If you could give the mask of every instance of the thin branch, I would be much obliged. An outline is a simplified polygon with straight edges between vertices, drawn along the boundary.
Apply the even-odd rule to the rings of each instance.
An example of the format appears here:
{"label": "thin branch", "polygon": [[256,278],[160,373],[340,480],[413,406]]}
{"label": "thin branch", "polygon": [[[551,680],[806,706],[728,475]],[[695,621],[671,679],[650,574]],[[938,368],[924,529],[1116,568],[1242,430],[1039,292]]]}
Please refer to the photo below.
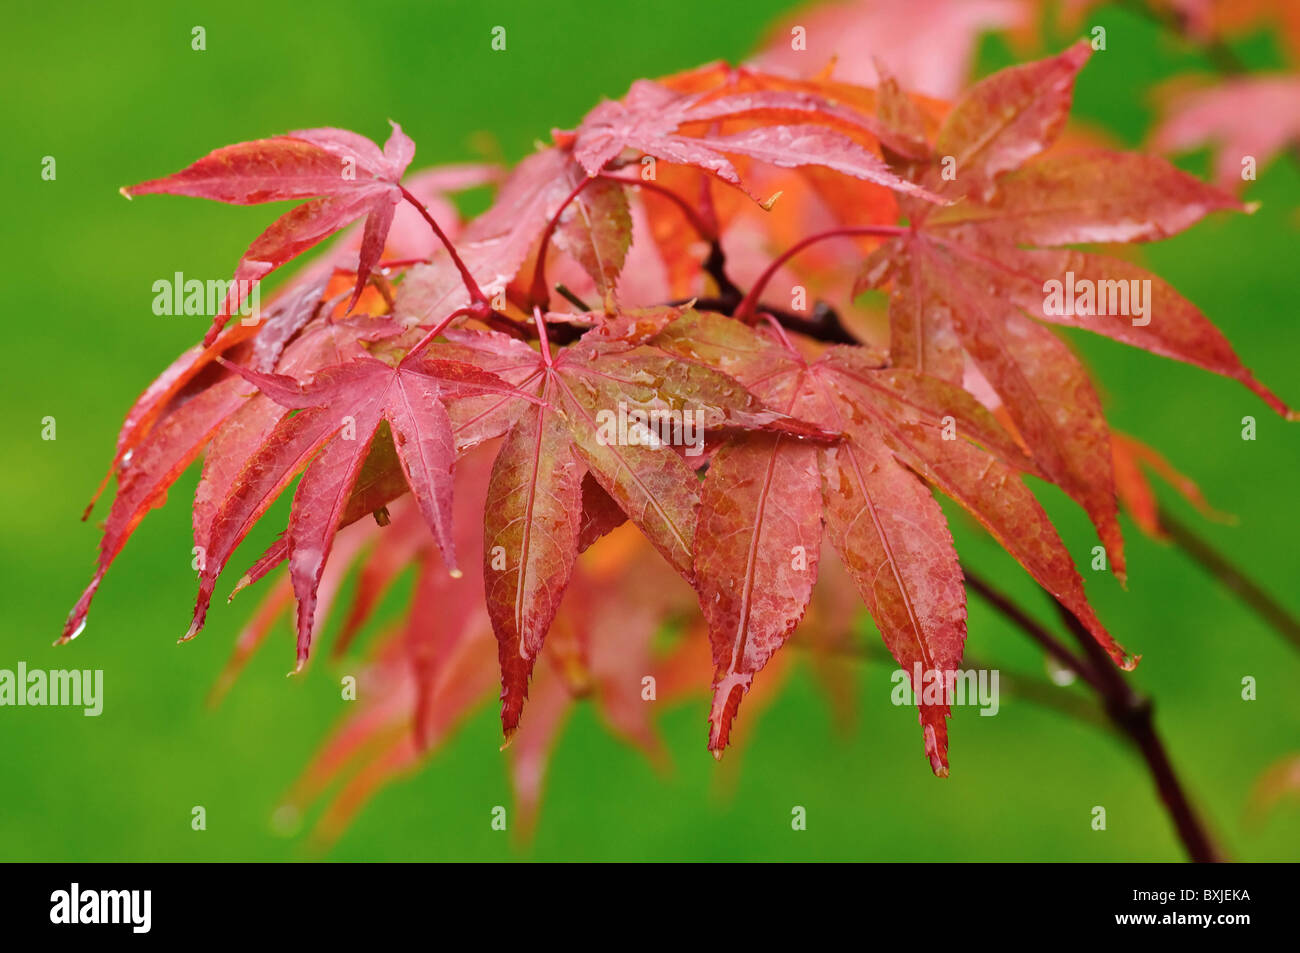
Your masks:
{"label": "thin branch", "polygon": [[[693,301],[702,309],[734,316],[745,297],[744,293],[728,276],[725,269],[725,256],[719,239],[697,214],[690,204],[674,191],[654,182],[630,179],[601,172],[600,177],[631,187],[645,188],[670,200],[684,215],[700,237],[711,245],[701,269],[712,278],[718,290],[717,297],[686,299],[670,302],[671,306],[685,305]],[[856,344],[862,343],[844,327],[836,310],[824,303],[818,301],[811,317],[780,309],[764,307],[764,311],[772,314],[784,327],[813,339],[829,343]]]}
{"label": "thin branch", "polygon": [[[1028,674],[1010,671],[1002,666],[993,666],[967,655],[963,663],[973,669],[997,670],[999,674],[999,690],[1091,725],[1103,731],[1112,732],[1114,725],[1099,708],[1085,697],[1042,679]],[[821,652],[849,661],[861,661],[897,665],[892,655],[883,646],[857,643],[821,645],[792,638],[790,645],[814,655]]]}
{"label": "thin branch", "polygon": [[870,226],[855,226],[833,229],[806,237],[778,256],[772,261],[754,284],[736,309],[733,316],[742,321],[751,321],[753,317],[763,290],[782,265],[809,246],[828,239],[842,237],[879,236],[896,236],[908,230],[900,226],[878,225]]}
{"label": "thin branch", "polygon": [[1105,686],[1103,704],[1112,720],[1135,744],[1146,762],[1165,807],[1190,858],[1195,862],[1220,862],[1225,859],[1189,798],[1173,766],[1166,749],[1155,728],[1153,716],[1154,706],[1151,699],[1137,694],[1113,664],[1106,652],[1082,624],[1063,606],[1056,602],[1058,614],[1085,653]]}
{"label": "thin branch", "polygon": [[1042,647],[1046,653],[1064,668],[1071,671],[1089,685],[1099,695],[1105,695],[1105,684],[1088,662],[1069,649],[1060,639],[1031,617],[1008,597],[975,573],[965,569],[966,582],[969,588],[975,591],[996,610]]}
{"label": "thin branch", "polygon": [[[1247,76],[1250,72],[1249,65],[1218,35],[1203,37],[1194,36],[1190,30],[1189,17],[1180,13],[1174,8],[1167,9],[1154,5],[1148,0],[1121,0],[1121,5],[1126,9],[1160,28],[1168,30],[1184,41],[1199,47],[1210,61],[1211,65],[1220,75],[1231,78]],[[1300,166],[1300,142],[1293,137],[1289,142],[1286,150],[1293,162]]]}
{"label": "thin branch", "polygon": [[429,225],[448,252],[461,277],[472,304],[485,307],[491,304],[467,268],[450,240],[424,205],[403,186],[399,185],[403,198],[416,208]]}
{"label": "thin branch", "polygon": [[974,574],[966,572],[967,582],[1006,617],[1042,646],[1059,662],[1074,671],[1094,689],[1109,719],[1137,748],[1154,780],[1159,795],[1191,860],[1198,862],[1217,862],[1224,859],[1190,801],[1154,725],[1152,701],[1138,695],[1115,667],[1106,652],[1072,613],[1058,602],[1053,601],[1060,617],[1079,644],[1086,661],[1066,647],[1053,635],[1026,614],[1008,598]]}
{"label": "thin branch", "polygon": [[1237,567],[1163,507],[1158,510],[1158,523],[1174,542],[1217,581],[1231,590],[1295,648],[1300,649],[1300,621],[1271,595],[1249,578]]}
{"label": "thin branch", "polygon": [[744,299],[744,293],[732,281],[725,271],[725,255],[718,240],[714,239],[710,245],[710,250],[702,268],[713,280],[718,290],[719,301],[726,304],[725,313],[732,313]]}
{"label": "thin branch", "polygon": [[[791,330],[811,339],[829,343],[857,345],[863,343],[844,326],[836,310],[828,305],[818,302],[811,316],[800,315],[796,313],[763,305],[761,310],[775,318],[785,329]],[[729,303],[719,298],[691,298],[672,301],[668,304],[675,307],[693,303],[699,309],[731,315],[732,311],[727,307]]]}
{"label": "thin branch", "polygon": [[563,283],[557,283],[554,290],[582,312],[590,312],[592,308]]}
{"label": "thin branch", "polygon": [[496,330],[521,340],[529,340],[533,337],[530,333],[532,325],[522,325],[494,310],[479,319],[495,330]]}
{"label": "thin branch", "polygon": [[545,277],[547,251],[562,214],[593,179],[585,175],[560,205],[551,218],[542,236],[537,256],[530,293],[532,307],[546,309],[549,305],[549,292]]}

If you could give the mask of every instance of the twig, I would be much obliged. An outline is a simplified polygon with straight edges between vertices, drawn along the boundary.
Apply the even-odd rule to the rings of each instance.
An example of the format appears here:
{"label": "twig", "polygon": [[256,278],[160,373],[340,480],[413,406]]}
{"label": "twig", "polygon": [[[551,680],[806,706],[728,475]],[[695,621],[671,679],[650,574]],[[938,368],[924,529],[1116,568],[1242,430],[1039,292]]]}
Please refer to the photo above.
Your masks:
{"label": "twig", "polygon": [[399,185],[403,198],[417,210],[426,221],[448,253],[460,276],[473,305],[486,306],[490,303],[459,255],[455,247],[422,202],[404,187]]}
{"label": "twig", "polygon": [[1174,516],[1162,506],[1158,512],[1158,523],[1174,542],[1217,581],[1236,593],[1240,598],[1294,647],[1300,650],[1300,621],[1273,597]]}
{"label": "twig", "polygon": [[587,304],[562,282],[555,285],[555,291],[576,307],[583,312],[591,312],[591,307]]}
{"label": "twig", "polygon": [[766,268],[737,307],[733,316],[742,321],[752,321],[760,298],[765,287],[782,265],[809,246],[828,239],[845,237],[893,237],[908,231],[901,226],[882,225],[842,227],[822,232],[804,238],[776,257]]}
{"label": "twig", "polygon": [[1189,799],[1155,727],[1153,717],[1154,706],[1151,699],[1137,694],[1111,662],[1109,656],[1082,624],[1063,606],[1056,602],[1058,614],[1087,656],[1104,687],[1102,702],[1111,719],[1136,745],[1151,773],[1162,801],[1191,860],[1195,862],[1220,862],[1225,859]]}
{"label": "twig", "polygon": [[[1184,41],[1197,46],[1204,52],[1213,67],[1220,75],[1231,78],[1247,76],[1250,71],[1249,66],[1220,36],[1196,37],[1189,32],[1188,17],[1179,13],[1176,9],[1165,9],[1155,6],[1148,0],[1122,0],[1122,6],[1134,14],[1160,27],[1176,34]],[[1300,167],[1300,142],[1293,137],[1289,142],[1286,151],[1293,161]]]}
{"label": "twig", "polygon": [[541,239],[529,293],[531,305],[535,308],[547,309],[549,305],[549,291],[546,280],[546,261],[548,248],[558,226],[563,213],[593,179],[584,176],[563,201],[549,220]]}
{"label": "twig", "polygon": [[[1009,671],[1004,666],[991,666],[966,654],[964,664],[975,669],[997,670],[999,674],[999,689],[1069,717],[1076,718],[1104,731],[1112,731],[1113,724],[1096,705],[1092,704],[1083,696],[1064,690],[1059,686],[1027,674]],[[823,652],[848,660],[873,662],[885,664],[896,664],[892,656],[883,646],[856,643],[829,645],[818,645],[794,638],[790,644],[812,654]]]}
{"label": "twig", "polygon": [[1053,634],[1026,613],[1008,597],[975,573],[965,569],[966,582],[969,588],[975,591],[996,610],[1013,623],[1038,644],[1063,667],[1073,672],[1090,686],[1100,696],[1105,694],[1105,684],[1089,663],[1073,652]]}
{"label": "twig", "polygon": [[1086,659],[1081,659],[1004,595],[975,574],[966,571],[967,582],[1006,617],[1047,650],[1061,664],[1074,671],[1094,689],[1109,719],[1137,748],[1153,778],[1159,795],[1191,860],[1195,862],[1218,862],[1224,859],[1188,798],[1154,725],[1152,701],[1134,692],[1115,667],[1105,651],[1081,623],[1063,605],[1054,602],[1059,615],[1078,643]]}

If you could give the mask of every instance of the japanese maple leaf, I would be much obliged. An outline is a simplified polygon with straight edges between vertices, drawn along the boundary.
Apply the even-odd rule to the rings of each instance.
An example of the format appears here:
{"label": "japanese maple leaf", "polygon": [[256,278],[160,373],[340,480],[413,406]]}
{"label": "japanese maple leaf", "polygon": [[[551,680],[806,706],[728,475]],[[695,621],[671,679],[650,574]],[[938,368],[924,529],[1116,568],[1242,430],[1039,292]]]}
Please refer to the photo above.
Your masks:
{"label": "japanese maple leaf", "polygon": [[[214,473],[223,472],[233,484],[247,455],[235,444],[269,428],[284,412],[262,413],[267,409],[247,404],[247,387],[234,374],[214,363],[222,352],[239,359],[250,351],[245,328],[231,328],[213,347],[188,350],[139,400],[124,424],[119,442],[119,461],[114,468],[119,485],[104,527],[97,570],[68,617],[60,640],[66,642],[82,631],[92,600],[110,566],[149,511],[165,502],[168,490],[203,450],[215,441],[220,449],[209,457],[195,502],[195,525],[205,531],[196,535],[196,544],[206,549],[206,519],[216,511],[206,506],[204,491]],[[387,333],[383,327],[321,325],[297,340],[285,354],[281,365],[287,373],[315,366],[326,356],[360,356],[360,341]]]}
{"label": "japanese maple leaf", "polygon": [[[1038,472],[987,410],[959,387],[908,369],[886,367],[868,348],[835,346],[810,363],[787,343],[718,314],[700,313],[682,317],[653,339],[653,344],[689,360],[703,360],[732,374],[770,406],[845,437],[823,446],[796,442],[781,434],[747,433],[735,437],[712,458],[704,483],[693,574],[701,609],[709,624],[715,667],[710,747],[719,756],[727,744],[734,716],[754,677],[788,639],[806,610],[816,577],[824,520],[833,546],[856,585],[892,654],[915,684],[915,665],[924,677],[957,669],[965,638],[965,597],[962,574],[943,513],[924,483],[930,483],[966,509],[1127,668],[1134,664],[1093,614],[1069,554],[1043,510],[1018,474]],[[926,701],[916,683],[927,753],[936,774],[947,774],[946,704]]]}
{"label": "japanese maple leaf", "polygon": [[[632,241],[632,217],[624,185],[611,180],[598,178],[587,182],[570,205],[554,236],[555,245],[578,263],[591,279],[602,298],[606,313],[616,312],[615,291]],[[575,186],[586,177],[582,169],[573,163],[568,169],[569,181]]]}
{"label": "japanese maple leaf", "polygon": [[[980,82],[955,106],[938,133],[930,162],[899,161],[900,170],[961,200],[940,208],[903,200],[910,223],[869,257],[856,288],[890,287],[891,362],[955,383],[967,376],[967,359],[991,387],[1045,475],[1083,506],[1095,524],[1117,577],[1125,571],[1108,429],[1089,375],[1065,342],[1026,314],[1050,323],[1074,325],[1238,379],[1284,415],[1289,409],[1243,366],[1222,334],[1190,303],[1165,282],[1137,266],[1084,251],[1031,249],[1022,247],[1153,240],[1175,234],[1216,210],[1242,208],[1234,198],[1154,157],[1097,150],[1033,158],[1054,140],[1067,118],[1075,76],[1091,53],[1082,41],[1056,57],[1004,70]],[[1075,319],[1062,315],[1047,293],[1053,282],[1072,287],[1079,279],[1096,288],[1150,290],[1145,321],[1135,311]],[[888,83],[882,87],[881,113],[914,130],[922,126],[911,104]]]}
{"label": "japanese maple leaf", "polygon": [[1223,189],[1235,191],[1243,186],[1243,160],[1249,156],[1260,170],[1277,154],[1300,136],[1300,77],[1292,75],[1229,78],[1210,88],[1183,92],[1172,97],[1166,108],[1164,117],[1152,135],[1151,146],[1165,153],[1183,152],[1209,144],[1215,148],[1214,179]]}
{"label": "japanese maple leaf", "polygon": [[453,576],[458,573],[451,524],[451,480],[456,447],[444,400],[457,395],[514,392],[508,383],[470,364],[436,359],[423,351],[403,359],[396,367],[368,357],[326,367],[304,386],[294,378],[231,365],[232,369],[282,407],[301,412],[283,416],[245,464],[214,517],[194,618],[188,637],[192,637],[202,625],[217,576],[242,538],[289,481],[306,466],[295,494],[285,544],[298,605],[298,660],[301,667],[309,651],[315,614],[316,591],[335,534],[343,518],[373,441],[382,427],[389,429],[407,482]]}
{"label": "japanese maple leaf", "polygon": [[[665,161],[701,168],[731,185],[744,188],[740,175],[726,154],[744,155],[781,167],[818,165],[911,195],[936,200],[925,187],[899,178],[869,149],[826,124],[846,123],[874,135],[881,127],[875,121],[805,92],[782,90],[756,90],[714,97],[710,92],[683,95],[651,81],[640,80],[633,84],[623,101],[606,101],[590,112],[574,133],[556,133],[557,143],[572,146],[573,155],[589,175],[596,175],[627,148]],[[739,118],[780,119],[796,116],[804,121],[761,125],[728,134],[708,131],[709,124]],[[701,124],[707,128],[700,134],[686,134],[680,127]]]}
{"label": "japanese maple leaf", "polygon": [[352,303],[358,299],[383,251],[385,239],[403,192],[400,181],[414,154],[414,144],[394,122],[392,132],[383,149],[361,135],[335,128],[311,129],[220,148],[173,175],[121,189],[127,197],[155,193],[186,195],[242,205],[306,198],[313,199],[284,214],[254,241],[237,265],[232,285],[203,341],[210,345],[227,318],[241,307],[252,283],[359,218],[366,218]]}
{"label": "japanese maple leaf", "polygon": [[[533,665],[570,581],[590,512],[584,504],[584,479],[589,475],[680,575],[691,578],[700,482],[679,448],[613,439],[605,424],[620,410],[669,413],[694,421],[699,433],[730,428],[768,428],[799,436],[826,437],[826,433],[771,410],[726,374],[650,347],[602,339],[597,330],[552,357],[508,336],[490,332],[450,331],[448,353],[489,369],[541,399],[531,405],[476,397],[461,408],[478,422],[480,439],[507,430],[489,480],[485,527],[484,567],[488,608],[499,642],[503,684],[503,726],[508,740],[518,725]],[[593,517],[606,530],[612,521],[605,515]]]}
{"label": "japanese maple leaf", "polygon": [[[485,698],[496,677],[496,651],[483,604],[482,576],[449,577],[428,545],[428,531],[417,509],[403,500],[395,505],[388,527],[366,526],[352,544],[360,569],[345,631],[371,620],[378,593],[413,563],[418,573],[405,623],[382,636],[358,676],[364,688],[357,710],[337,728],[288,795],[286,803],[303,808],[337,784],[337,792],[315,830],[320,839],[332,840],[380,783],[413,766],[445,740],[451,730]],[[548,642],[550,661],[537,678],[526,726],[511,746],[511,777],[519,813],[516,827],[526,829],[539,800],[547,756],[567,715],[581,697],[590,694],[609,726],[659,760],[663,752],[650,720],[651,707],[641,697],[645,675],[658,669],[650,645],[667,614],[690,609],[690,592],[662,561],[644,562],[650,546],[635,532],[576,567],[570,597],[556,624],[568,638]],[[482,447],[465,455],[457,466],[455,530],[458,551],[476,558],[483,539],[484,498],[494,450]],[[287,588],[269,593],[221,679],[222,689],[261,642],[272,623],[293,599]],[[326,579],[339,578],[348,568],[331,559]]]}
{"label": "japanese maple leaf", "polygon": [[1177,469],[1162,455],[1151,447],[1129,436],[1112,430],[1113,454],[1118,498],[1140,529],[1149,536],[1163,540],[1168,539],[1168,535],[1160,520],[1160,508],[1146,471],[1158,476],[1198,510],[1203,517],[1221,522],[1231,522],[1233,518],[1213,508],[1195,482]]}
{"label": "japanese maple leaf", "polygon": [[653,707],[643,695],[646,676],[659,667],[651,648],[657,634],[674,613],[689,613],[693,605],[692,593],[662,560],[655,560],[643,538],[630,528],[614,541],[578,561],[568,595],[547,642],[546,658],[537,673],[529,695],[529,716],[509,747],[510,771],[516,806],[516,829],[526,837],[531,833],[543,790],[548,758],[565,722],[580,700],[588,697],[611,730],[640,749],[659,767],[667,762],[652,720]]}
{"label": "japanese maple leaf", "polygon": [[[364,239],[362,233],[311,264],[278,290],[274,299],[264,307],[262,323],[236,324],[205,345],[191,347],[167,368],[133,404],[120,431],[113,465],[94,495],[96,500],[125,457],[146,438],[151,428],[179,399],[192,382],[219,357],[253,339],[253,368],[259,370],[274,370],[287,343],[303,333],[303,328],[327,307],[326,293],[343,268],[355,271]],[[435,168],[412,177],[409,190],[437,212],[448,234],[457,235],[459,222],[443,193],[473,186],[492,180],[497,174],[495,167],[470,165]],[[419,217],[413,208],[406,217],[398,208],[386,253],[399,259],[427,257],[430,247],[429,228],[421,218],[417,233],[409,219]]]}
{"label": "japanese maple leaf", "polygon": [[[416,765],[447,738],[456,725],[486,700],[497,677],[495,646],[483,604],[482,579],[474,572],[451,578],[428,540],[427,526],[417,507],[406,499],[394,506],[391,525],[381,528],[372,523],[363,528],[375,544],[360,557],[362,580],[377,560],[384,567],[373,581],[386,584],[413,564],[416,571],[414,590],[404,621],[380,636],[357,677],[362,691],[356,711],[338,726],[288,794],[287,803],[303,809],[339,781],[333,797],[317,824],[315,835],[323,841],[333,840],[379,785]],[[455,475],[455,536],[458,552],[475,559],[482,541],[483,492],[491,455],[480,454],[463,457]],[[357,590],[347,616],[359,625],[371,616],[372,594]]]}

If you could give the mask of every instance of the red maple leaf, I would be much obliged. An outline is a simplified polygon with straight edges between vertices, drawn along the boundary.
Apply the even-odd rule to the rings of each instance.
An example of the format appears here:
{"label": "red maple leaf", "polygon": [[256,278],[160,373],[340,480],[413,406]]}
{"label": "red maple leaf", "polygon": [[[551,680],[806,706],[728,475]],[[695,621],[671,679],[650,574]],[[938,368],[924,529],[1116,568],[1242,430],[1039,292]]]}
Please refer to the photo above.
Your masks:
{"label": "red maple leaf", "polygon": [[193,622],[187,639],[202,626],[217,576],[240,541],[273,500],[301,470],[304,476],[296,491],[286,539],[286,552],[298,605],[298,666],[307,659],[315,616],[316,591],[333,541],[381,424],[390,430],[402,471],[452,575],[459,575],[451,529],[451,481],[456,451],[451,422],[443,402],[452,397],[487,393],[512,394],[514,389],[498,377],[471,364],[437,359],[424,352],[412,353],[394,367],[368,356],[322,369],[307,386],[290,377],[228,366],[282,407],[302,412],[282,417],[243,466],[238,479],[215,514]]}
{"label": "red maple leaf", "polygon": [[654,347],[601,339],[599,329],[555,357],[499,334],[449,331],[453,354],[480,355],[479,363],[541,398],[537,404],[511,407],[503,400],[473,411],[483,438],[510,426],[492,471],[485,525],[485,570],[488,607],[499,641],[503,683],[503,725],[509,738],[518,723],[534,662],[572,575],[587,523],[610,527],[608,503],[583,483],[587,475],[681,575],[691,579],[700,485],[685,455],[659,443],[654,433],[631,443],[617,430],[621,421],[639,414],[673,421],[702,450],[705,433],[727,428],[783,430],[792,442],[827,434],[767,408],[728,375],[703,365],[680,361]]}
{"label": "red maple leaf", "polygon": [[203,342],[211,345],[226,319],[242,306],[254,282],[359,218],[366,218],[351,306],[356,303],[381,255],[396,206],[403,199],[402,177],[414,154],[414,144],[394,122],[392,134],[382,150],[368,139],[345,130],[324,127],[220,148],[173,175],[121,189],[128,198],[142,194],[163,193],[200,197],[240,205],[306,198],[314,199],[283,215],[252,243],[235,270],[233,282]]}
{"label": "red maple leaf", "polygon": [[[977,84],[948,114],[926,162],[898,161],[907,174],[961,200],[939,209],[913,203],[905,207],[910,222],[869,257],[856,288],[890,287],[891,361],[960,384],[971,367],[989,383],[1045,474],[1086,509],[1097,528],[1117,577],[1124,578],[1125,564],[1117,512],[1109,432],[1088,373],[1063,341],[1026,315],[1051,323],[1074,325],[1241,380],[1283,415],[1290,411],[1242,365],[1221,333],[1191,304],[1166,283],[1138,266],[1079,250],[1032,250],[1022,247],[1153,240],[1183,230],[1210,212],[1242,208],[1234,198],[1153,157],[1096,150],[1034,158],[1049,146],[1062,127],[1070,105],[1074,76],[1090,54],[1083,41],[1056,57],[1005,70]],[[1080,287],[1093,291],[1092,314],[1058,306],[1047,289],[1058,287],[1063,296]],[[883,113],[905,118],[915,110],[891,83],[883,86]],[[1113,294],[1100,309],[1094,294]],[[1124,306],[1109,309],[1122,291]],[[1145,293],[1144,316],[1135,309]]]}
{"label": "red maple leaf", "polygon": [[[713,643],[716,670],[710,746],[716,753],[726,746],[732,719],[754,676],[793,632],[807,607],[817,576],[823,518],[832,544],[856,584],[889,649],[910,678],[957,669],[965,639],[965,598],[961,572],[944,517],[921,480],[929,482],[970,512],[1049,591],[1078,618],[1123,667],[1135,662],[1112,640],[1088,604],[1070,555],[1019,473],[1038,470],[986,409],[958,387],[910,370],[890,367],[863,348],[836,347],[809,362],[784,339],[761,334],[730,318],[699,313],[672,323],[653,342],[685,359],[718,362],[772,406],[846,437],[821,448],[776,435],[752,434],[735,439],[716,454],[705,477],[695,580]],[[946,705],[921,702],[926,747],[936,774],[946,774]]]}

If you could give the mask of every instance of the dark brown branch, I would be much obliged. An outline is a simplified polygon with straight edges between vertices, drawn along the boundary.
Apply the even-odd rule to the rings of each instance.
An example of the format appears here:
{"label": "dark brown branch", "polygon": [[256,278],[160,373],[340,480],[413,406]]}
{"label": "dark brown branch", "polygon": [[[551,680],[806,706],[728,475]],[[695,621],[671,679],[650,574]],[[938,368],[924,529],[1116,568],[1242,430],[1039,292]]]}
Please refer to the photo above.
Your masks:
{"label": "dark brown branch", "polygon": [[[719,240],[707,227],[689,203],[675,192],[651,182],[644,182],[602,173],[603,177],[630,187],[644,187],[671,200],[682,212],[700,237],[710,243],[709,253],[702,265],[702,270],[711,277],[717,288],[717,294],[713,297],[672,301],[669,306],[679,306],[694,302],[698,308],[734,316],[746,296],[745,292],[734,284],[726,272],[724,251]],[[862,343],[844,327],[836,310],[823,302],[817,302],[810,317],[781,309],[760,306],[762,311],[772,315],[782,326],[812,339],[828,343],[857,344]],[[585,304],[557,286],[557,290],[583,311],[590,310]]]}
{"label": "dark brown branch", "polygon": [[1134,691],[1115,666],[1109,656],[1082,624],[1064,606],[1054,602],[1059,615],[1079,645],[1084,658],[1073,652],[1008,598],[975,574],[967,571],[967,583],[1001,613],[1037,642],[1062,665],[1074,671],[1094,689],[1109,719],[1137,748],[1154,780],[1159,795],[1191,860],[1195,862],[1218,862],[1224,859],[1187,796],[1154,725],[1152,701]]}
{"label": "dark brown branch", "polygon": [[482,320],[491,328],[521,340],[530,340],[529,328],[514,321],[494,310],[488,313]]}
{"label": "dark brown branch", "polygon": [[1141,754],[1154,780],[1160,797],[1191,860],[1198,863],[1221,862],[1225,859],[1188,797],[1154,725],[1154,705],[1150,699],[1136,693],[1114,665],[1105,651],[1083,625],[1063,606],[1056,603],[1058,613],[1090,661],[1105,687],[1102,702],[1111,719],[1133,742]]}
{"label": "dark brown branch", "polygon": [[744,298],[744,293],[731,280],[725,271],[725,256],[718,239],[711,241],[709,254],[703,264],[703,269],[713,280],[718,289],[718,301],[720,306],[717,310],[727,314],[732,314]]}
{"label": "dark brown branch", "polygon": [[1088,684],[1099,696],[1105,693],[1104,683],[1088,662],[1069,649],[1060,639],[1031,617],[1008,597],[975,573],[965,569],[966,585],[976,592],[997,611],[1014,624],[1043,648],[1045,652],[1064,668],[1071,671]]}
{"label": "dark brown branch", "polygon": [[[836,310],[823,302],[818,301],[810,317],[781,309],[759,305],[760,310],[772,316],[783,328],[794,331],[812,339],[829,343],[856,344],[862,343],[844,327]],[[725,255],[718,240],[711,241],[709,254],[702,269],[712,277],[719,290],[717,297],[680,300],[672,303],[676,306],[688,304],[692,300],[697,308],[733,316],[747,295],[729,279],[725,269]]]}
{"label": "dark brown branch", "polygon": [[[815,307],[812,316],[805,316],[785,310],[772,308],[765,305],[760,307],[760,311],[772,315],[785,329],[794,331],[811,339],[827,343],[850,344],[856,345],[862,343],[844,327],[835,309],[819,302]],[[672,306],[681,306],[693,303],[699,309],[731,315],[732,311],[728,301],[718,298],[706,298],[684,299],[668,302]]]}

